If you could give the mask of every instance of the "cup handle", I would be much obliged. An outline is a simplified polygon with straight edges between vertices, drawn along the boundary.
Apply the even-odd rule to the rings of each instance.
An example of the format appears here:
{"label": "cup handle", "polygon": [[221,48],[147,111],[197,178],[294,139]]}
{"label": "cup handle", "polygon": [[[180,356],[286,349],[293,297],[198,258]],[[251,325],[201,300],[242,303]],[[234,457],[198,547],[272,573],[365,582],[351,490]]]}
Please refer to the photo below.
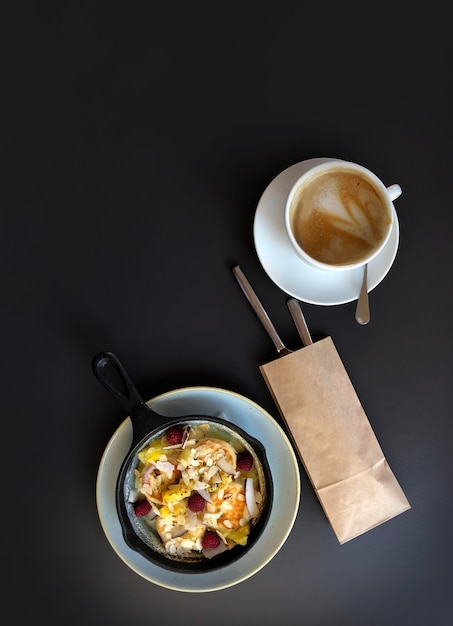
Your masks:
{"label": "cup handle", "polygon": [[389,196],[391,201],[393,201],[397,199],[402,193],[402,190],[399,184],[394,184],[388,187],[387,188],[387,192]]}

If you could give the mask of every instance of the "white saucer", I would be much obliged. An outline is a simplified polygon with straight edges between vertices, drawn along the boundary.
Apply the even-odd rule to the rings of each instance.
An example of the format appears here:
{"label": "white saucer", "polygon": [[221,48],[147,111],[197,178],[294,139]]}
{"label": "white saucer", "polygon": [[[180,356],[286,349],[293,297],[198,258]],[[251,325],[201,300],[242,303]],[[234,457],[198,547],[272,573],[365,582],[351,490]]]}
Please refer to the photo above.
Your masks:
{"label": "white saucer", "polygon": [[[284,220],[284,209],[287,195],[298,178],[311,166],[334,159],[316,158],[303,161],[289,167],[272,180],[260,198],[255,215],[253,229],[255,246],[258,257],[264,269],[274,283],[289,295],[307,303],[322,305],[333,305],[342,304],[357,300],[363,276],[363,269],[335,272],[329,272],[312,267],[303,261],[293,249],[286,232]],[[391,268],[396,256],[399,240],[399,225],[396,213],[393,206],[393,216],[394,224],[389,241],[379,255],[368,264],[368,290],[372,290],[381,282]]]}
{"label": "white saucer", "polygon": [[132,439],[132,427],[129,417],[122,423],[111,438],[103,454],[98,471],[96,490],[97,507],[102,527],[110,544],[121,559],[139,575],[151,582],[168,589],[190,592],[204,592],[220,590],[240,583],[259,571],[275,556],[286,540],[295,522],[300,500],[300,476],[297,458],[287,436],[271,415],[252,401],[236,393],[217,388],[203,387],[193,387],[180,389],[163,394],[147,402],[154,410],[169,417],[191,414],[221,416],[242,428],[264,445],[271,470],[274,490],[273,501],[269,519],[260,537],[244,556],[225,567],[205,573],[175,572],[159,567],[128,547],[124,540],[116,510],[115,495],[117,478],[121,464],[129,450]]}

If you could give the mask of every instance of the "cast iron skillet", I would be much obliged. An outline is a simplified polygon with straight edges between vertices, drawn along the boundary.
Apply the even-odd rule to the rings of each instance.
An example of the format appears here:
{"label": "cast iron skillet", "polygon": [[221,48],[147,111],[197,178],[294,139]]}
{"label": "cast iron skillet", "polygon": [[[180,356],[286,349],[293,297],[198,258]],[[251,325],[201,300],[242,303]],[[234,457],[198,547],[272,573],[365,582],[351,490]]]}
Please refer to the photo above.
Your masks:
{"label": "cast iron skillet", "polygon": [[[119,402],[128,413],[132,422],[133,434],[132,444],[120,468],[116,489],[116,497],[117,511],[125,542],[131,548],[157,564],[171,570],[187,572],[205,572],[225,566],[238,558],[250,549],[261,535],[269,516],[272,499],[272,478],[264,448],[261,443],[237,426],[217,417],[191,415],[169,418],[156,413],[143,400],[123,365],[113,352],[101,352],[94,357],[92,364],[94,374],[103,385]],[[132,504],[128,502],[129,493],[134,483],[134,470],[139,464],[137,453],[148,445],[151,440],[162,435],[171,426],[195,425],[208,423],[223,433],[225,438],[231,442],[237,450],[248,450],[252,454],[258,474],[263,501],[259,518],[251,529],[246,546],[237,546],[209,559],[195,552],[189,557],[173,556],[167,553],[156,530],[154,533],[143,519],[134,515]]]}

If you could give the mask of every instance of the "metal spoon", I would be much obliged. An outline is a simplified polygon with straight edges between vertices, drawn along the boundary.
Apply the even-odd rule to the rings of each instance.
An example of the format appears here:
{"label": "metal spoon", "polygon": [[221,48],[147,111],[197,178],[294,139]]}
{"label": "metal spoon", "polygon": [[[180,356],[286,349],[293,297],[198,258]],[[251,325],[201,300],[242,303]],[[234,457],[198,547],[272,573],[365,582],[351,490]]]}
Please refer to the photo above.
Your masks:
{"label": "metal spoon", "polygon": [[[369,300],[367,282],[367,263],[364,267],[364,271],[362,283],[357,303],[356,312],[356,321],[360,324],[365,325],[370,321]],[[392,202],[398,198],[402,193],[401,187],[397,183],[387,187],[387,192]]]}
{"label": "metal spoon", "polygon": [[367,265],[365,263],[362,283],[357,303],[356,312],[355,317],[357,322],[362,325],[366,325],[370,320],[369,302],[367,280]]}

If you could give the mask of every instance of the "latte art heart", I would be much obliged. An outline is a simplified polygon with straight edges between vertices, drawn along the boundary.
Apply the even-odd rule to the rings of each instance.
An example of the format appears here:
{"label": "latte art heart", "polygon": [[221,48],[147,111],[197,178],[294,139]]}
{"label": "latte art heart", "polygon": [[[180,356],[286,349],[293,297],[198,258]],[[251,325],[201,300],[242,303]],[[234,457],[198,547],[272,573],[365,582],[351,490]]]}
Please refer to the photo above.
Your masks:
{"label": "latte art heart", "polygon": [[317,174],[305,181],[294,195],[291,206],[291,225],[294,236],[300,247],[312,258],[326,264],[335,265],[345,265],[359,262],[380,246],[387,235],[391,221],[383,198],[375,186],[360,172],[343,168],[338,168]]}

